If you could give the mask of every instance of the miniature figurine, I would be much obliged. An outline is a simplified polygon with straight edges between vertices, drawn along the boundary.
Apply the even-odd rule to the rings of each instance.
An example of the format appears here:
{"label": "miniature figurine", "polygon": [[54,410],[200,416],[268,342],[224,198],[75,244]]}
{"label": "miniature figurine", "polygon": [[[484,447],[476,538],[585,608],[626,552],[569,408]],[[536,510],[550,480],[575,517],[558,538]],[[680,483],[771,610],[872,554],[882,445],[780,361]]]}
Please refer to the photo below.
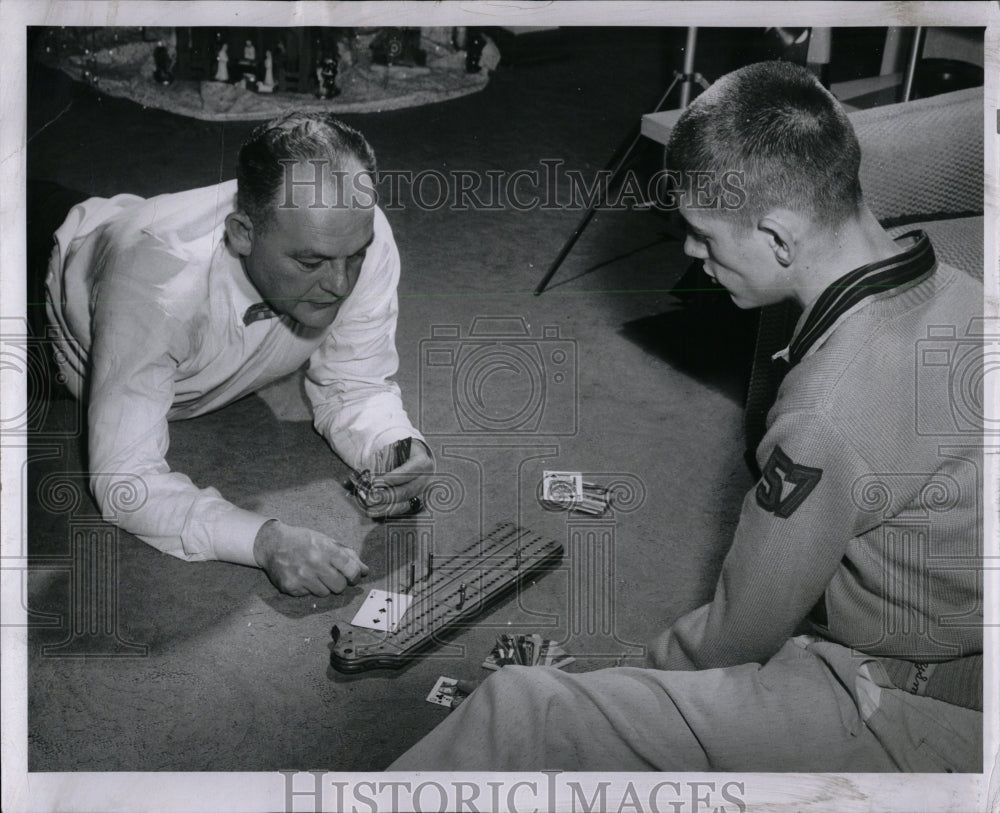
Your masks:
{"label": "miniature figurine", "polygon": [[339,95],[341,91],[337,86],[336,81],[338,69],[338,64],[335,58],[327,56],[322,59],[316,70],[316,74],[319,87],[317,93],[318,97],[324,99],[331,99]]}
{"label": "miniature figurine", "polygon": [[214,79],[221,82],[229,82],[228,59],[228,43],[223,43],[220,47],[217,53],[217,70]]}
{"label": "miniature figurine", "polygon": [[482,54],[487,42],[486,36],[481,31],[468,29],[466,41],[466,71],[469,73],[477,73],[480,71]]}
{"label": "miniature figurine", "polygon": [[273,58],[271,50],[265,51],[264,68],[264,78],[262,82],[258,84],[257,90],[261,93],[272,93],[274,89],[275,83],[273,63]]}
{"label": "miniature figurine", "polygon": [[[236,71],[232,75],[232,80],[237,82],[242,81],[247,88],[251,82],[256,88],[256,79],[259,74],[259,68],[256,58],[256,50],[251,40],[245,40],[242,56],[236,64]],[[250,75],[249,84],[246,77]]]}
{"label": "miniature figurine", "polygon": [[161,85],[168,86],[173,82],[174,78],[172,71],[171,72],[172,62],[168,50],[164,45],[158,45],[154,51],[154,61],[155,65],[154,76],[154,80]]}

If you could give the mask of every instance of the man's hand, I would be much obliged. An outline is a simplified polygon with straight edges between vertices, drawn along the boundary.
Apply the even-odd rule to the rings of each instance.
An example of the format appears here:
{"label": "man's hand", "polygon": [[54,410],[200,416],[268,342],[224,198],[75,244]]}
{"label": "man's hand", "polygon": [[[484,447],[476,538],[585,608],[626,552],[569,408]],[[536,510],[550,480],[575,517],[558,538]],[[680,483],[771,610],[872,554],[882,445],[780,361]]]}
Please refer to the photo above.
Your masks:
{"label": "man's hand", "polygon": [[253,551],[256,562],[267,574],[271,581],[280,591],[295,596],[311,594],[318,596],[341,592],[368,574],[368,568],[353,550],[341,545],[329,537],[311,529],[286,525],[276,520],[270,520],[261,527],[255,539]]}
{"label": "man's hand", "polygon": [[412,512],[414,507],[411,503],[411,499],[420,496],[430,483],[430,476],[434,471],[434,462],[423,443],[415,439],[412,443],[409,459],[391,472],[373,477],[369,501],[362,503],[367,516],[374,518],[383,518]]}

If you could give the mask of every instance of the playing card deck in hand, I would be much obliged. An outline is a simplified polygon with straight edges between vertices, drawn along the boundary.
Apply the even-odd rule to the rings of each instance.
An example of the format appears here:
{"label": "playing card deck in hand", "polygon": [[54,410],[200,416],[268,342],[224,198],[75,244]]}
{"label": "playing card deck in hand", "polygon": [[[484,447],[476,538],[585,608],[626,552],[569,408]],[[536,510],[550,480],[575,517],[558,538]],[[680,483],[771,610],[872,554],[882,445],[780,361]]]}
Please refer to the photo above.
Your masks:
{"label": "playing card deck in hand", "polygon": [[378,475],[390,472],[402,465],[410,458],[412,438],[404,438],[378,450],[375,454],[374,474]]}
{"label": "playing card deck in hand", "polygon": [[345,484],[349,491],[365,504],[372,502],[373,477],[390,472],[402,465],[409,459],[412,446],[412,438],[405,438],[394,442],[376,451],[374,455],[374,464],[372,469],[365,469],[359,472],[352,472],[349,476],[349,481]]}

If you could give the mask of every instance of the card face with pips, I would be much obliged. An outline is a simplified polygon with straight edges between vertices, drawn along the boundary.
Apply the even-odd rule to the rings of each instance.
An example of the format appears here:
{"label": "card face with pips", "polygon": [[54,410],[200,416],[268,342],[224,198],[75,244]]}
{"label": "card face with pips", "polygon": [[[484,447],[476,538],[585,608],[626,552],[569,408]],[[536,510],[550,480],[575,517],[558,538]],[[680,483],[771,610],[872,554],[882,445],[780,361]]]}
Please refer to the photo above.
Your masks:
{"label": "card face with pips", "polygon": [[405,594],[376,589],[372,589],[352,620],[350,625],[368,629],[392,632],[396,631],[400,621],[412,603],[412,596]]}
{"label": "card face with pips", "polygon": [[445,676],[440,676],[437,680],[434,686],[426,698],[427,702],[451,708],[455,695],[455,688],[457,684],[457,679],[452,678]]}
{"label": "card face with pips", "polygon": [[555,503],[571,504],[580,500],[583,495],[582,473],[578,472],[554,471],[543,471],[543,489],[542,500]]}

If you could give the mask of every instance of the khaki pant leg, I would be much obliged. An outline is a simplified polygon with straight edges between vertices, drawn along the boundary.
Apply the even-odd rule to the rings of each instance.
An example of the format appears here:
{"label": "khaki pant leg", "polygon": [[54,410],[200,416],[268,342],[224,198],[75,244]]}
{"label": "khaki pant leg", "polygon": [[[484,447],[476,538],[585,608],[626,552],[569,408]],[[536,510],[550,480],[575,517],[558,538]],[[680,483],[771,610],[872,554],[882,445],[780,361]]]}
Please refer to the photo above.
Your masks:
{"label": "khaki pant leg", "polygon": [[674,672],[626,667],[572,675],[550,668],[506,666],[490,678],[445,721],[390,766],[390,770],[461,770],[695,771],[718,770],[771,771],[894,771],[896,766],[861,719],[852,693],[820,657],[791,641],[763,667],[755,664],[696,672]]}

